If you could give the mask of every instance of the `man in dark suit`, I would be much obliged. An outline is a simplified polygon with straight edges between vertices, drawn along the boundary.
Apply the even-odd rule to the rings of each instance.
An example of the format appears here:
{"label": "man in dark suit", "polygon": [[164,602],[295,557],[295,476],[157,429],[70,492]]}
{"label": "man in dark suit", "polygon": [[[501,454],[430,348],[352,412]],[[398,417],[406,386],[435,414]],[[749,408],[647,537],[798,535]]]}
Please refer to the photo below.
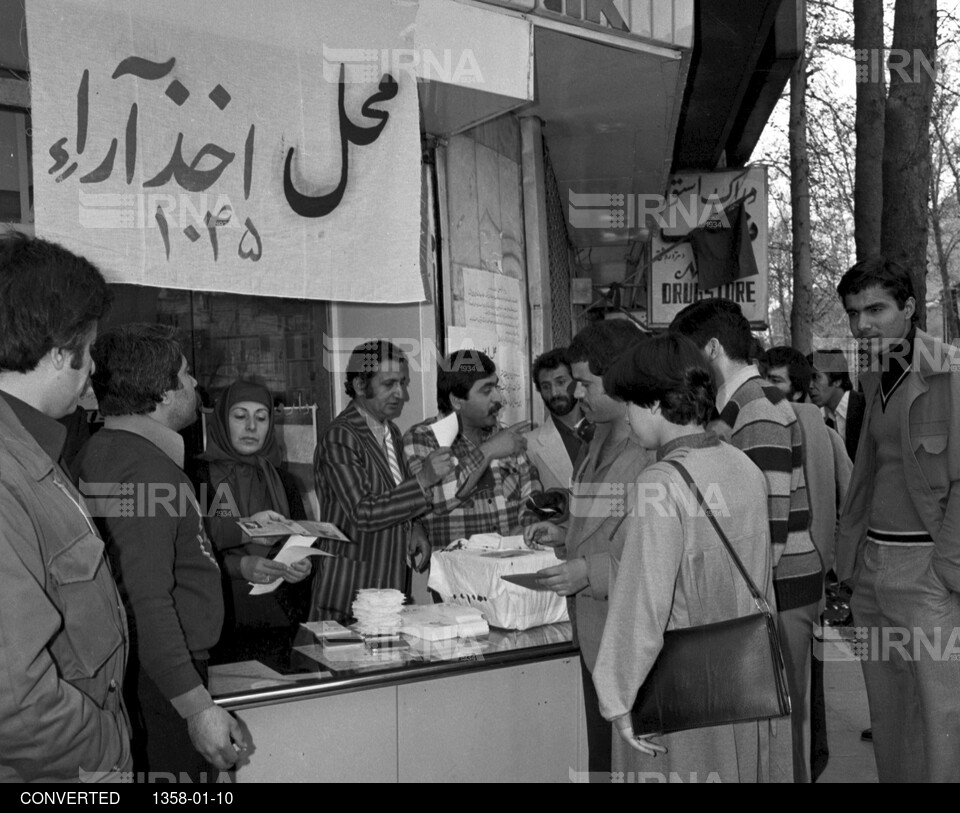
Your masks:
{"label": "man in dark suit", "polygon": [[345,388],[352,400],[321,436],[314,457],[315,482],[322,518],[338,526],[352,543],[333,543],[329,549],[341,558],[325,561],[315,580],[311,618],[344,620],[349,614],[357,589],[381,587],[409,592],[408,555],[422,572],[428,564],[431,548],[422,529],[412,521],[431,510],[431,488],[453,469],[450,449],[437,449],[425,459],[422,469],[413,477],[404,461],[400,432],[394,422],[408,400],[408,362],[402,351],[387,340],[371,340],[355,348],[347,364]]}
{"label": "man in dark suit", "polygon": [[810,382],[809,391],[811,401],[822,409],[826,424],[837,431],[844,440],[849,457],[855,461],[857,445],[863,420],[864,400],[862,393],[853,391],[847,360],[842,350],[835,348],[826,348],[814,352],[809,358],[813,368],[813,376]]}

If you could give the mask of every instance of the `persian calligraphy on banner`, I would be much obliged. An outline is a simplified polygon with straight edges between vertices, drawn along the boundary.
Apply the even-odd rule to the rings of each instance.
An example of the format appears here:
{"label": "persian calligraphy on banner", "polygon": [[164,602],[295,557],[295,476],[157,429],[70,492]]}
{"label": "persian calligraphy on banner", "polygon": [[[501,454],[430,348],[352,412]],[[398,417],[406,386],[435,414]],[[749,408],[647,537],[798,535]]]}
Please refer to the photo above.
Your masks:
{"label": "persian calligraphy on banner", "polygon": [[[652,262],[648,310],[650,327],[666,327],[684,307],[699,299],[721,297],[733,300],[739,304],[753,328],[766,328],[768,318],[767,181],[766,166],[754,166],[750,168],[709,173],[679,173],[672,176],[668,185],[667,206],[661,217],[668,226],[662,228],[662,238],[655,236],[652,242]],[[759,273],[708,291],[700,291],[695,255],[689,241],[677,241],[690,231],[692,224],[703,223],[703,212],[709,208],[718,213],[738,201],[743,201],[755,257]]]}
{"label": "persian calligraphy on banner", "polygon": [[345,301],[398,303],[424,300],[419,263],[420,196],[420,141],[416,80],[409,72],[382,70],[378,54],[410,45],[417,5],[351,0],[349,14],[337,0],[292,0],[266,8],[260,0],[236,0],[225,6],[171,0],[159,5],[110,0],[31,0],[26,9],[30,37],[36,231],[96,261],[110,281],[172,288]]}
{"label": "persian calligraphy on banner", "polygon": [[462,271],[465,326],[448,328],[448,351],[472,346],[490,355],[497,367],[504,407],[501,416],[501,424],[510,425],[529,418],[529,384],[526,323],[523,309],[525,300],[522,293],[520,280],[498,273],[464,267]]}

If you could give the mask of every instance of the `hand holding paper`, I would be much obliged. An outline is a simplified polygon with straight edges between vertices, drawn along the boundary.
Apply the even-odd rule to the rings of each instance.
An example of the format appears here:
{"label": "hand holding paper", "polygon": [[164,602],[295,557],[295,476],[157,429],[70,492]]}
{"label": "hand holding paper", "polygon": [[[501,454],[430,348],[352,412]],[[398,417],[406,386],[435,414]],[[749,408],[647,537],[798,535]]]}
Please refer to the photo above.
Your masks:
{"label": "hand holding paper", "polygon": [[303,562],[313,556],[332,556],[332,554],[310,547],[316,538],[299,535],[292,535],[272,560],[267,560],[276,565],[285,566],[286,572],[293,578],[288,578],[287,575],[281,576],[265,584],[254,584],[249,595],[260,595],[272,592],[277,589],[285,579],[293,582],[302,580],[310,571],[302,567],[296,567],[297,563]]}
{"label": "hand holding paper", "polygon": [[434,423],[430,426],[441,448],[448,448],[452,446],[459,432],[459,424],[457,416],[455,412],[451,412],[450,414]]}

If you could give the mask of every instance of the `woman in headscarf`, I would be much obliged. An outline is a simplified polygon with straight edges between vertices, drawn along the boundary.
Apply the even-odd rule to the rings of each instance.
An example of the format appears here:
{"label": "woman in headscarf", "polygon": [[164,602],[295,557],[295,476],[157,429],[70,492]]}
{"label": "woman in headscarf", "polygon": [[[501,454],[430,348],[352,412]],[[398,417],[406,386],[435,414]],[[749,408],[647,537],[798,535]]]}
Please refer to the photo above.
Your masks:
{"label": "woman in headscarf", "polygon": [[[281,452],[274,433],[272,398],[267,388],[255,382],[237,380],[221,395],[208,426],[206,451],[199,456],[196,474],[198,489],[206,489],[206,503],[214,509],[206,512],[206,529],[219,555],[225,580],[226,615],[220,641],[213,655],[220,662],[261,658],[272,654],[285,661],[299,621],[306,620],[309,606],[311,565],[308,558],[287,567],[269,558],[280,549],[285,537],[249,538],[237,523],[240,518],[267,521],[281,518],[306,519],[302,498],[294,480],[281,469]],[[271,583],[281,577],[285,582],[274,591],[263,595],[250,596],[251,584]]]}

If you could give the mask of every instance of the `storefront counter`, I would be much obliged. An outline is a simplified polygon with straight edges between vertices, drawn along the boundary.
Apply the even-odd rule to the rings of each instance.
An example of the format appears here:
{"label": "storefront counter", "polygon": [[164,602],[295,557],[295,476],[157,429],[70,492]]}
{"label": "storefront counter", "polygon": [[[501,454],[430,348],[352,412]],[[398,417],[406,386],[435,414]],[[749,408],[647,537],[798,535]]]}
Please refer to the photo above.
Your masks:
{"label": "storefront counter", "polygon": [[282,672],[255,661],[211,668],[211,691],[217,703],[235,712],[253,746],[237,775],[238,782],[346,781],[379,782],[473,781],[568,781],[586,756],[579,660],[568,622],[520,632],[492,629],[488,636],[467,641],[426,644],[414,641],[410,649],[384,656],[385,662],[352,662],[341,652],[331,661],[307,632],[297,642],[289,664]]}

